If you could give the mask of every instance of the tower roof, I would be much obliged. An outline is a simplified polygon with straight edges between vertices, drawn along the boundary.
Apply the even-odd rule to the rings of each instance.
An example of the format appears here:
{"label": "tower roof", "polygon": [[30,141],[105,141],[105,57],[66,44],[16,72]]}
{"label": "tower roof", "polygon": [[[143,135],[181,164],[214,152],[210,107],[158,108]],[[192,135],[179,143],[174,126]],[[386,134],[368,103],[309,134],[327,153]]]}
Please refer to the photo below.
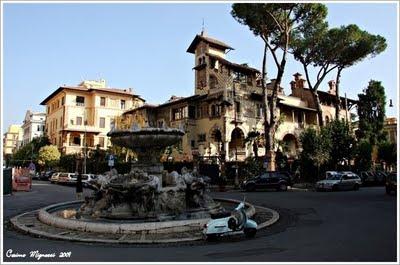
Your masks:
{"label": "tower roof", "polygon": [[192,53],[194,53],[197,46],[200,41],[204,41],[209,44],[217,48],[219,48],[223,50],[230,49],[230,50],[234,50],[235,49],[231,47],[225,43],[216,39],[204,36],[205,35],[199,35],[197,34],[190,45],[187,50],[187,52]]}

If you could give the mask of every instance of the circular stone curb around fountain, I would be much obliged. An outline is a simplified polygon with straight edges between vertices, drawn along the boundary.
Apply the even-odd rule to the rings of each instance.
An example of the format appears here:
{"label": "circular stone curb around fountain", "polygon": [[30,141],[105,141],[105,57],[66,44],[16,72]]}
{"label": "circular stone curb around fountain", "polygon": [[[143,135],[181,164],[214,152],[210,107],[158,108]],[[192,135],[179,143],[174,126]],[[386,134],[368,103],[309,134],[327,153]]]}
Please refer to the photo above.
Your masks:
{"label": "circular stone curb around fountain", "polygon": [[[38,218],[41,222],[51,226],[81,231],[99,233],[115,233],[119,234],[132,233],[143,233],[144,230],[147,233],[172,233],[190,231],[194,228],[198,228],[201,229],[209,220],[209,218],[171,221],[136,223],[110,223],[90,222],[74,219],[68,219],[56,216],[51,214],[52,210],[65,206],[78,204],[84,201],[73,201],[71,202],[66,202],[48,206],[39,210]],[[248,203],[245,203],[247,207],[246,212],[247,216],[251,217],[255,214],[255,210],[254,206]],[[233,202],[237,203],[239,202],[226,199],[214,199],[217,201],[228,202],[232,203]]]}
{"label": "circular stone curb around fountain", "polygon": [[[82,201],[73,201],[75,202],[61,203],[53,205],[37,210],[21,214],[10,219],[10,221],[14,228],[25,233],[35,236],[59,240],[78,241],[82,242],[105,243],[132,244],[143,244],[166,243],[172,243],[193,241],[200,240],[203,238],[198,229],[201,229],[204,224],[200,227],[196,226],[195,231],[198,232],[191,235],[188,231],[185,233],[190,235],[189,236],[176,238],[172,236],[180,232],[178,227],[173,227],[172,230],[161,232],[163,233],[151,233],[147,230],[134,233],[120,233],[125,231],[121,230],[115,232],[111,229],[107,229],[103,230],[103,234],[117,235],[121,236],[117,239],[101,238],[92,238],[79,236],[79,230],[82,233],[90,233],[92,232],[80,230],[81,226],[70,225],[78,230],[71,229],[64,232],[60,232],[56,234],[43,230],[39,230],[36,228],[32,228],[33,224],[27,224],[26,221],[19,221],[25,218],[31,221],[41,222],[37,219],[38,211],[40,211],[50,207],[61,207],[69,204],[70,203],[79,203]],[[255,207],[268,213],[272,216],[267,220],[258,224],[258,230],[265,228],[273,224],[279,220],[279,214],[274,210],[268,208],[256,206],[246,203],[246,205],[251,206],[247,209],[248,213],[254,215],[255,211]],[[216,199],[217,201],[221,201],[233,203],[237,203],[240,201],[227,199]],[[157,236],[162,234],[167,235],[171,235],[171,238],[157,238],[156,234]],[[138,235],[139,239],[129,239],[129,235]],[[150,235],[152,234],[156,237],[152,239],[146,239],[146,235]],[[41,227],[46,226],[52,227],[50,221],[48,225],[41,223]],[[76,231],[76,235],[71,236],[67,235],[69,233]],[[78,221],[76,220],[72,220],[64,219],[68,221]],[[190,229],[194,228],[191,224]],[[54,220],[56,219],[50,218],[49,220]],[[178,221],[170,221],[174,223]],[[65,230],[69,228],[61,228]],[[204,219],[208,221],[210,219]],[[68,225],[68,222],[64,223]]]}

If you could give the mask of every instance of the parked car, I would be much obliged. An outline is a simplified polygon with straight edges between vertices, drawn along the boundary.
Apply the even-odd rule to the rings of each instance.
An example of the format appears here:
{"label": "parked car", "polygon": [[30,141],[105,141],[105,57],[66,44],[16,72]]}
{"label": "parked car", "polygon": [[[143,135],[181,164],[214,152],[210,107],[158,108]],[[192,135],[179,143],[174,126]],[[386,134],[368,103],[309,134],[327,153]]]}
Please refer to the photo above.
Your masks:
{"label": "parked car", "polygon": [[372,185],[383,185],[385,182],[387,175],[388,174],[382,171],[364,171],[359,173],[362,180],[363,185],[367,186]]}
{"label": "parked car", "polygon": [[50,182],[53,183],[57,183],[59,179],[59,175],[62,173],[59,172],[55,172],[57,173],[53,173],[50,178]]}
{"label": "parked car", "polygon": [[58,183],[61,184],[67,184],[76,183],[76,177],[75,173],[60,173],[60,174],[58,178]]}
{"label": "parked car", "polygon": [[39,177],[40,180],[49,180],[51,177],[55,172],[51,170],[49,171],[45,171],[41,172],[40,176]]}
{"label": "parked car", "polygon": [[40,174],[39,172],[35,172],[34,174],[31,174],[32,178],[32,180],[39,180]]}
{"label": "parked car", "polygon": [[381,171],[376,171],[375,173],[375,177],[377,184],[384,185],[386,181],[387,175],[385,172]]}
{"label": "parked car", "polygon": [[385,184],[386,193],[388,194],[392,194],[392,193],[396,194],[397,192],[397,172],[392,172],[387,176]]}
{"label": "parked car", "polygon": [[327,179],[319,181],[315,184],[315,187],[317,191],[328,190],[334,191],[341,190],[358,190],[362,183],[361,179],[358,175],[354,173],[349,171],[344,171],[346,172],[338,172],[330,174],[330,175]]}
{"label": "parked car", "polygon": [[[97,178],[97,176],[93,174],[82,174],[82,181],[83,187],[87,187],[90,186],[89,182]],[[76,183],[77,181],[77,177],[79,177],[75,174],[73,174],[69,182],[72,183]]]}
{"label": "parked car", "polygon": [[375,178],[373,174],[372,173],[372,172],[371,172],[364,171],[360,172],[360,177],[362,181],[363,185],[365,185],[372,184],[375,180]]}
{"label": "parked car", "polygon": [[245,180],[241,185],[241,188],[247,191],[254,191],[258,189],[275,189],[281,191],[286,191],[288,187],[292,185],[291,182],[291,176],[288,172],[274,171],[275,172],[270,171],[272,172],[267,172],[259,176]]}

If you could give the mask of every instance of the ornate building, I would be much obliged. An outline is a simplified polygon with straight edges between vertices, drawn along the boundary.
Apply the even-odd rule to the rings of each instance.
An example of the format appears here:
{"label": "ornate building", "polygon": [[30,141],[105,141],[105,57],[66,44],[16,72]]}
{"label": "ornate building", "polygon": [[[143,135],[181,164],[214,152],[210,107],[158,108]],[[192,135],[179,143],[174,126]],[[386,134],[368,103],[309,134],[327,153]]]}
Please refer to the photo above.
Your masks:
{"label": "ornate building", "polygon": [[[232,47],[218,40],[208,37],[203,32],[194,38],[186,52],[194,54],[194,66],[195,74],[194,95],[187,97],[172,97],[165,103],[158,105],[144,105],[138,108],[127,110],[123,115],[126,124],[138,123],[144,126],[148,125],[158,127],[182,127],[186,132],[182,142],[182,153],[181,160],[191,160],[195,157],[211,158],[224,156],[227,161],[243,160],[257,152],[260,157],[265,153],[263,141],[259,140],[255,143],[248,138],[249,134],[260,134],[264,131],[263,122],[263,95],[260,80],[260,71],[245,64],[238,64],[227,60],[226,54]],[[285,96],[282,86],[279,90],[278,99],[278,113],[280,117],[280,124],[276,133],[277,147],[283,150],[288,157],[296,158],[300,147],[299,142],[299,135],[306,127],[318,127],[317,112],[312,93],[305,85],[305,81],[300,74],[296,73],[291,84],[291,95]],[[334,82],[330,81],[328,92],[319,92],[324,121],[328,122],[334,118],[335,109],[334,105],[336,92]],[[345,109],[356,101],[342,98],[341,103],[340,118],[349,120],[350,114]],[[267,86],[269,95],[274,81],[273,79]]]}
{"label": "ornate building", "polygon": [[46,119],[45,132],[52,144],[57,145],[62,152],[67,154],[76,153],[83,151],[85,146],[90,150],[95,149],[97,145],[102,149],[107,149],[111,144],[107,134],[111,129],[115,120],[122,115],[125,110],[138,107],[144,104],[144,100],[139,96],[134,94],[131,88],[125,89],[107,88],[105,80],[95,81],[88,80],[82,82],[76,86],[61,86],[40,103],[46,106]]}

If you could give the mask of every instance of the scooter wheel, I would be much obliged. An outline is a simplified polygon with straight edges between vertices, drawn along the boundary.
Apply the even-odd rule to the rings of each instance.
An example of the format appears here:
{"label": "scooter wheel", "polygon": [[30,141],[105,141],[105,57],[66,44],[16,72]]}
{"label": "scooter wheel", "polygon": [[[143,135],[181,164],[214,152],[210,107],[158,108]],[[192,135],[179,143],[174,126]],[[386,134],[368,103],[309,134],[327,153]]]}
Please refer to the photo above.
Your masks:
{"label": "scooter wheel", "polygon": [[235,230],[237,225],[236,222],[235,218],[231,217],[228,221],[228,225],[229,229],[234,230]]}
{"label": "scooter wheel", "polygon": [[257,231],[255,228],[245,228],[244,231],[245,236],[248,238],[250,238],[254,237]]}

